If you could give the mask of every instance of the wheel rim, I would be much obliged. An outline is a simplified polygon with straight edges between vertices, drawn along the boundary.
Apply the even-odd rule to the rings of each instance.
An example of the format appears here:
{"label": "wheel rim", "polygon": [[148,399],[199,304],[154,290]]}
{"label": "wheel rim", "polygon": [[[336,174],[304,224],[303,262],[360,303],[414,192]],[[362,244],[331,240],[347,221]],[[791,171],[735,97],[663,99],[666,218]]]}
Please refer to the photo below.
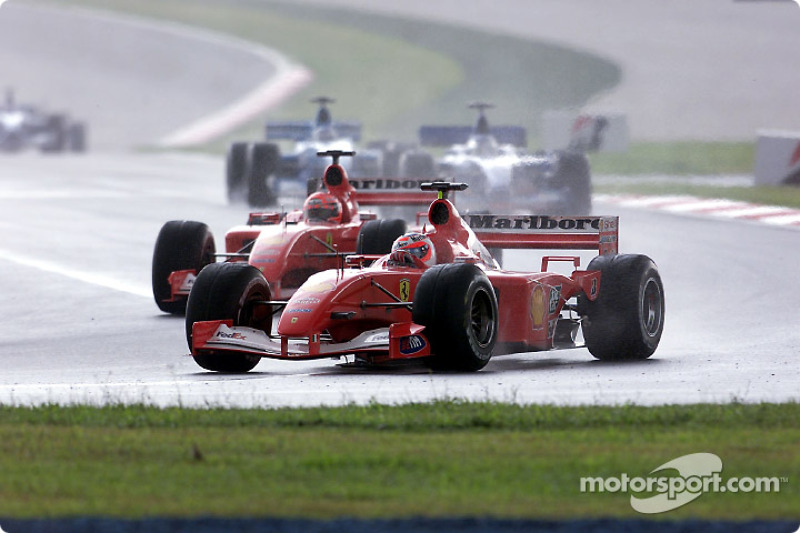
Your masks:
{"label": "wheel rim", "polygon": [[261,290],[256,289],[248,292],[241,306],[236,324],[240,326],[250,327],[256,329],[261,329],[269,334],[271,329],[272,321],[272,306],[261,303],[269,300],[268,294]]}
{"label": "wheel rim", "polygon": [[470,317],[470,329],[475,340],[481,347],[485,347],[489,345],[493,339],[495,324],[491,301],[488,294],[485,291],[481,290],[474,295],[472,303]]}
{"label": "wheel rim", "polygon": [[663,298],[660,287],[654,278],[649,278],[645,286],[641,303],[642,307],[641,312],[642,327],[649,337],[653,337],[657,336],[661,329],[663,316]]}

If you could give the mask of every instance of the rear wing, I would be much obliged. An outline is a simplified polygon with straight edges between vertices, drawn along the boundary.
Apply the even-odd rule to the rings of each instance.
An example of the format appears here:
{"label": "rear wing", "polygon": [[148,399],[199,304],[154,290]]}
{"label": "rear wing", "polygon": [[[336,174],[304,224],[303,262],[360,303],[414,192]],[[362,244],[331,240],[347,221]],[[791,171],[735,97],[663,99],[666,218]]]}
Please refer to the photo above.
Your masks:
{"label": "rear wing", "polygon": [[[267,140],[283,140],[302,141],[311,139],[316,126],[313,121],[269,121],[266,123],[265,134]],[[360,122],[346,121],[332,121],[331,126],[336,133],[338,137],[349,138],[355,141],[361,141],[362,126]]]}
{"label": "rear wing", "polygon": [[[422,126],[419,130],[419,135],[420,143],[424,146],[446,147],[455,144],[462,144],[466,143],[474,132],[474,126]],[[527,147],[527,137],[526,128],[519,126],[495,126],[490,129],[491,135],[501,144],[509,144],[522,148]]]}
{"label": "rear wing", "polygon": [[429,206],[438,196],[438,192],[429,190],[425,191],[419,189],[422,183],[429,183],[435,179],[429,178],[357,178],[349,177],[348,181],[356,190],[355,200],[358,204],[364,206],[370,205],[374,206],[389,205],[420,205]]}
{"label": "rear wing", "polygon": [[597,250],[601,255],[618,253],[618,216],[589,216],[579,217],[536,215],[512,215],[468,214],[463,216],[480,241],[487,247],[515,249],[558,249]]}

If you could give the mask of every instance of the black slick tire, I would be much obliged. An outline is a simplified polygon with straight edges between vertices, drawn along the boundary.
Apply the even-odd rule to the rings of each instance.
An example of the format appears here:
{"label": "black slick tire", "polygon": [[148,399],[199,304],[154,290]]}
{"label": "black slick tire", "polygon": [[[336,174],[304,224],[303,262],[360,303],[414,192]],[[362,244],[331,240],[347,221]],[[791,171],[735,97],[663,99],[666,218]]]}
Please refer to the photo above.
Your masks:
{"label": "black slick tire", "polygon": [[648,256],[633,254],[598,256],[590,262],[586,270],[599,270],[601,274],[597,298],[591,302],[584,293],[578,296],[578,310],[582,317],[582,326],[585,343],[590,352],[595,358],[606,361],[641,360],[650,357],[657,348],[663,332],[665,304],[663,283],[655,263]]}
{"label": "black slick tire", "polygon": [[[186,334],[188,345],[192,348],[192,327],[194,322],[231,319],[234,325],[251,327],[269,332],[272,325],[272,310],[270,306],[256,303],[271,300],[271,293],[268,283],[261,272],[256,268],[244,262],[213,263],[202,271],[196,280],[188,300],[186,312]],[[219,351],[193,355],[198,365],[205,369],[218,372],[239,373],[247,372],[255,367],[260,360],[260,356]]]}
{"label": "black slick tire", "polygon": [[173,301],[165,301],[171,298],[171,289],[168,278],[172,272],[182,270],[194,270],[199,273],[204,266],[214,262],[216,249],[213,236],[208,226],[200,222],[180,220],[166,222],[162,227],[156,240],[153,256],[151,277],[153,294],[156,303],[161,311],[172,314],[184,314],[186,307],[186,298]]}
{"label": "black slick tire", "polygon": [[440,264],[428,269],[422,276],[415,290],[412,317],[414,322],[425,326],[424,332],[430,342],[434,356],[425,360],[432,369],[461,371],[478,371],[489,362],[497,339],[498,325],[498,308],[495,292],[485,273],[475,264]]}

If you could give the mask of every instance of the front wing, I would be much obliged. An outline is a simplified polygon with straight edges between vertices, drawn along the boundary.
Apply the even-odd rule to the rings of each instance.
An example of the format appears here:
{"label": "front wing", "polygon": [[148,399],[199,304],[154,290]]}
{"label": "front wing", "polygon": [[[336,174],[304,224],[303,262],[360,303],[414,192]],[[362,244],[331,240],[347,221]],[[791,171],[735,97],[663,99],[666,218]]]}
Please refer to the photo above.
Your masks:
{"label": "front wing", "polygon": [[387,328],[380,328],[364,332],[349,341],[343,342],[333,342],[319,334],[314,334],[304,338],[292,338],[269,335],[264,331],[242,326],[233,326],[231,320],[195,322],[192,328],[192,355],[225,352],[256,355],[276,359],[305,360],[354,355],[365,357],[376,363],[392,360],[417,358],[431,355],[430,345],[423,332],[424,327],[410,322],[392,324]]}

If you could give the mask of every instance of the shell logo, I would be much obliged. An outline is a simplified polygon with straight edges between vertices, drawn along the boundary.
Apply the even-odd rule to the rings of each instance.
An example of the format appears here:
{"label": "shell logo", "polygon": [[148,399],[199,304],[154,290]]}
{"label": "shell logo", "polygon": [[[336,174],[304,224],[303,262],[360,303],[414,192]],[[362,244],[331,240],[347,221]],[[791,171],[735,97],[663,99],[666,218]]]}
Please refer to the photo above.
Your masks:
{"label": "shell logo", "polygon": [[543,327],[544,323],[545,313],[547,307],[544,289],[538,284],[533,290],[531,294],[531,305],[530,310],[533,326],[536,329]]}

